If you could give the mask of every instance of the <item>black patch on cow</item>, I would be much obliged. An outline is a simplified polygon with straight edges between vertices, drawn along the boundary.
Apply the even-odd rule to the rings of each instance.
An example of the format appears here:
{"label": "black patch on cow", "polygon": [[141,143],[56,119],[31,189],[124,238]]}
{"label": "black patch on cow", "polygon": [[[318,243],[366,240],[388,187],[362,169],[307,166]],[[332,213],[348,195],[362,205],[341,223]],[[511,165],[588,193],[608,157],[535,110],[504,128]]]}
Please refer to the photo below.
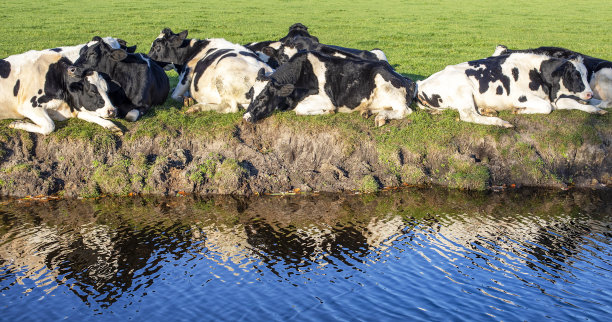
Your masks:
{"label": "black patch on cow", "polygon": [[523,103],[527,101],[527,97],[523,95],[519,97],[518,100],[519,102]]}
{"label": "black patch on cow", "polygon": [[529,71],[529,77],[530,81],[529,86],[530,90],[534,91],[538,91],[541,88],[548,97],[550,94],[550,89],[549,85],[545,83],[541,76],[539,71],[535,68]]}
{"label": "black patch on cow", "polygon": [[440,103],[444,102],[439,94],[432,94],[431,99],[426,93],[422,92],[418,97],[421,102],[422,103],[431,107],[438,108],[440,107]]}
{"label": "black patch on cow", "polygon": [[50,51],[59,52],[57,53],[62,52],[62,48],[54,48],[49,50],[52,50]]}
{"label": "black patch on cow", "polygon": [[15,84],[14,89],[13,87],[13,92],[14,96],[17,96],[19,91],[20,85],[20,80],[18,79]]}
{"label": "black patch on cow", "polygon": [[33,96],[30,101],[32,105],[32,107],[38,107],[37,98],[36,96]]}
{"label": "black patch on cow", "polygon": [[3,59],[0,59],[0,77],[3,78],[8,78],[8,76],[10,75],[11,67],[11,63]]}
{"label": "black patch on cow", "polygon": [[206,56],[197,63],[194,70],[194,74],[193,79],[194,77],[194,88],[196,92],[199,91],[198,82],[201,77],[207,68],[218,58],[233,50],[231,49],[221,49],[214,52],[208,51],[212,53]]}
{"label": "black patch on cow", "polygon": [[593,73],[595,73],[601,70],[601,69],[608,68],[612,69],[612,62],[608,61],[603,61],[596,65],[593,69]]}
{"label": "black patch on cow", "polygon": [[512,74],[515,81],[518,81],[519,73],[519,69],[516,67],[515,66],[512,70]]}
{"label": "black patch on cow", "polygon": [[479,60],[468,62],[469,66],[474,67],[470,69],[466,69],[465,74],[469,77],[473,77],[479,81],[479,93],[485,93],[489,88],[489,84],[500,81],[505,89],[508,95],[510,94],[510,78],[503,73],[501,65],[505,62],[507,56],[498,56],[496,57],[491,57]]}
{"label": "black patch on cow", "polygon": [[[186,85],[188,77],[183,77],[182,81],[181,79],[181,84],[184,85]],[[184,72],[184,75],[188,75],[190,70],[189,66],[188,68],[187,66]]]}
{"label": "black patch on cow", "polygon": [[217,64],[222,60],[226,58],[232,57],[236,57],[239,55],[235,53],[228,53],[222,56],[217,60]]}
{"label": "black patch on cow", "polygon": [[502,95],[503,94],[503,90],[502,86],[498,86],[496,90],[496,94],[498,95]]}
{"label": "black patch on cow", "polygon": [[239,51],[239,54],[243,56],[251,57],[263,62],[258,55],[255,54],[251,52],[243,51]]}
{"label": "black patch on cow", "polygon": [[39,89],[38,93],[39,95],[42,94],[43,90],[42,92],[42,89]]}

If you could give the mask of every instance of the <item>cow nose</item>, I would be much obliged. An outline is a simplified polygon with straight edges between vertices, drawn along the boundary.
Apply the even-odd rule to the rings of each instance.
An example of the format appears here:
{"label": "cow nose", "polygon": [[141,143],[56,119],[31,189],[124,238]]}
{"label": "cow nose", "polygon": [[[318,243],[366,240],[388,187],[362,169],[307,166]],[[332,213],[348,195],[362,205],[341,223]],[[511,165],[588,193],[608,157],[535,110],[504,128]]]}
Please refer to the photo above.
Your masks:
{"label": "cow nose", "polygon": [[586,94],[585,92],[585,97],[587,100],[592,98],[593,97],[593,93],[591,92],[587,92]]}
{"label": "cow nose", "polygon": [[116,110],[112,109],[113,110],[109,110],[108,113],[108,117],[112,117],[111,118],[116,116]]}

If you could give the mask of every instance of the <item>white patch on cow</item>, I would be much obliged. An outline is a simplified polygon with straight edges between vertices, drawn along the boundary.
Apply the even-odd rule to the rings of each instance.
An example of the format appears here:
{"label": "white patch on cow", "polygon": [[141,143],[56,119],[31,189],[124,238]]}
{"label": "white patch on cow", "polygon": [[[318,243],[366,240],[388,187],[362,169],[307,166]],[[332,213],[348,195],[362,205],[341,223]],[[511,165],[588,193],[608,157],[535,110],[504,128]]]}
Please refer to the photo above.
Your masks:
{"label": "white patch on cow", "polygon": [[[232,43],[224,39],[218,38],[208,39],[208,45],[191,60],[187,64],[190,70],[190,74],[183,77],[190,83],[190,91],[192,96],[198,103],[198,110],[215,110],[219,112],[237,112],[240,106],[246,107],[250,102],[246,95],[254,84],[259,70],[263,68],[267,74],[273,71],[268,65],[254,57],[240,54],[240,52],[251,52],[242,45]],[[208,52],[212,48],[219,50],[230,49],[229,53],[233,53],[237,56],[221,59],[217,58],[201,75],[196,75],[192,72],[200,60],[205,59],[207,55],[213,54],[215,51]],[[178,93],[179,85],[173,93],[173,99]],[[197,85],[192,79],[198,78]]]}
{"label": "white patch on cow", "polygon": [[282,44],[280,41],[275,42],[271,43],[267,46],[271,47],[276,50],[279,50]]}
{"label": "white patch on cow", "polygon": [[507,49],[507,47],[502,45],[497,45],[495,50],[492,56],[498,56],[504,53]]}
{"label": "white patch on cow", "polygon": [[[99,108],[94,113],[103,118],[108,118],[116,116],[116,108],[112,104],[108,96],[108,85],[105,79],[101,77],[98,73],[94,71],[92,75],[85,77],[85,80],[96,87],[98,91],[105,103],[103,108]],[[83,111],[86,107],[82,107]]]}
{"label": "white patch on cow", "polygon": [[265,87],[269,82],[268,80],[263,81],[259,80],[256,80],[252,87],[253,89],[253,94],[252,98],[254,99],[262,92]]}
{"label": "white patch on cow", "polygon": [[285,46],[283,46],[282,54],[286,55],[288,58],[289,59],[295,55],[298,51],[296,48],[289,47]]}
{"label": "white patch on cow", "polygon": [[608,108],[612,107],[612,68],[604,68],[593,74],[590,84],[594,94],[594,98],[602,101],[598,103],[598,107],[603,108]]}
{"label": "white patch on cow", "polygon": [[338,52],[334,52],[332,56],[342,58],[346,58],[347,56],[343,54]]}
{"label": "white patch on cow", "polygon": [[146,61],[147,64],[149,69],[151,68],[151,60],[147,57],[145,55],[138,53],[140,54],[138,54],[141,59],[145,61]]}
{"label": "white patch on cow", "polygon": [[388,60],[385,54],[382,50],[378,49],[374,49],[374,50],[369,51],[373,53],[374,53],[379,60],[384,61],[388,61]]}
{"label": "white patch on cow", "polygon": [[[62,56],[68,59],[72,62],[76,61],[79,57],[80,50],[85,46],[89,46],[93,45],[97,43],[96,41],[90,41],[89,43],[72,46],[58,47],[56,48],[60,50],[59,52]],[[120,45],[117,39],[112,37],[105,37],[101,39],[113,49],[119,49]],[[54,50],[48,49],[44,51],[48,51],[55,52]]]}

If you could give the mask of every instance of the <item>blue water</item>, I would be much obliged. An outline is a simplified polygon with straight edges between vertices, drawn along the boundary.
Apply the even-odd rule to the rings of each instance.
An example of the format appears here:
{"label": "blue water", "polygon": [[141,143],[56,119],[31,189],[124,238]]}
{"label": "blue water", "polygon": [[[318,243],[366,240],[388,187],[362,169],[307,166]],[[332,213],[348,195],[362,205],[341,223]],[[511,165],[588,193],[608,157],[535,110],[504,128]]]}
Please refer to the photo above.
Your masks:
{"label": "blue water", "polygon": [[612,317],[612,193],[597,191],[554,192],[522,190],[503,193],[470,193],[431,189],[356,196],[344,195],[189,198],[146,198],[54,201],[46,202],[5,201],[0,207],[0,319],[8,321],[37,320],[241,320],[354,320],[375,321],[408,320],[518,320],[609,321]]}

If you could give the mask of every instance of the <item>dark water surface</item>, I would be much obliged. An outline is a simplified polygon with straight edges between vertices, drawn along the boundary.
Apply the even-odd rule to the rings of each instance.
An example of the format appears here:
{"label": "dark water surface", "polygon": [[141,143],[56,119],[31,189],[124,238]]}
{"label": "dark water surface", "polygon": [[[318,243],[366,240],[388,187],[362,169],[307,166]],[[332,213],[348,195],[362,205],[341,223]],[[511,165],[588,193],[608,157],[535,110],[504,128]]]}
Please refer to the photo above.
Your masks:
{"label": "dark water surface", "polygon": [[37,320],[229,320],[233,321],[302,320],[471,320],[582,320],[611,321],[612,317],[612,193],[603,191],[559,191],[523,190],[500,193],[474,193],[429,189],[367,195],[270,196],[251,198],[230,197],[190,198],[167,198],[157,197],[39,202],[6,201],[0,207],[0,319],[10,321]]}

